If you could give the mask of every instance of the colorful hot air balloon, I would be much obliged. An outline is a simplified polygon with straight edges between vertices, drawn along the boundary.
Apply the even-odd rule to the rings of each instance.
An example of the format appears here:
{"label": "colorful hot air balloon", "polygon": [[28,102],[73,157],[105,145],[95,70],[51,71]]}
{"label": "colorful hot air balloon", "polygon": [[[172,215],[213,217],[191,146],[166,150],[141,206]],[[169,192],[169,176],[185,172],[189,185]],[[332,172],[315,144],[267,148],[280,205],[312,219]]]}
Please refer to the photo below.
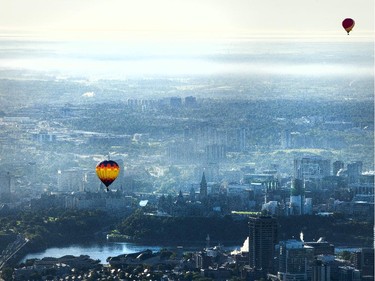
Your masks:
{"label": "colorful hot air balloon", "polygon": [[346,31],[349,36],[349,34],[350,30],[351,31],[355,24],[355,21],[354,20],[350,18],[347,18],[343,20],[342,25],[343,27]]}
{"label": "colorful hot air balloon", "polygon": [[119,166],[115,161],[110,160],[106,160],[101,162],[96,166],[96,171],[97,175],[102,182],[107,188],[107,191],[109,191],[109,186],[117,177],[120,171],[120,167]]}

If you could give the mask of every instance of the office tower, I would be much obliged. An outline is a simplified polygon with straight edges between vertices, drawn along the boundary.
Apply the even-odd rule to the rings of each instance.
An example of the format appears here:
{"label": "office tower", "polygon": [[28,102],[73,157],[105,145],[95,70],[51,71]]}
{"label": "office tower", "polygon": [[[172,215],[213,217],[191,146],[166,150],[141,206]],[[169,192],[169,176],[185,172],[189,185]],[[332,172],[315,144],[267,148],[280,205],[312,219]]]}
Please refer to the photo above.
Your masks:
{"label": "office tower", "polygon": [[311,281],[329,281],[331,280],[330,273],[330,266],[324,263],[320,260],[315,260],[312,265],[312,276]]}
{"label": "office tower", "polygon": [[316,156],[309,157],[304,157],[294,160],[294,177],[310,183],[317,188],[320,188],[322,183],[323,178],[330,175],[331,168],[330,167],[330,160],[324,159],[320,157]]}
{"label": "office tower", "polygon": [[324,241],[326,240],[322,237],[317,240],[319,241],[314,241],[306,242],[305,240],[304,244],[305,246],[309,246],[313,248],[313,250],[314,256],[323,255],[334,255],[334,245],[326,241]]}
{"label": "office tower", "polygon": [[311,276],[311,265],[313,258],[313,248],[308,246],[304,246],[302,241],[298,241],[294,239],[290,240],[284,241],[279,242],[279,261],[278,278],[283,281],[297,281],[310,280]]}
{"label": "office tower", "polygon": [[182,105],[182,99],[179,97],[171,97],[170,100],[170,105],[171,107],[180,108]]}
{"label": "office tower", "polygon": [[212,145],[207,145],[205,148],[205,159],[207,163],[217,163],[221,161],[226,159],[226,149],[225,145],[211,144]]}
{"label": "office tower", "polygon": [[361,161],[357,161],[352,163],[347,164],[348,182],[350,184],[354,183],[358,183],[361,175],[362,175],[362,168],[363,164]]}
{"label": "office tower", "polygon": [[85,178],[85,174],[83,169],[75,168],[70,168],[72,169],[58,170],[57,179],[57,187],[59,192],[70,192],[75,191],[73,192],[81,191],[83,190]]}
{"label": "office tower", "polygon": [[285,149],[291,147],[291,131],[289,130],[283,130],[281,133],[281,147]]}
{"label": "office tower", "polygon": [[276,219],[268,216],[263,216],[259,217],[249,217],[249,264],[252,269],[261,273],[262,276],[264,276],[268,273],[274,272],[274,266],[275,246],[277,243],[278,228],[278,224]]}
{"label": "office tower", "polygon": [[334,161],[332,165],[333,167],[332,166],[333,172],[333,176],[337,176],[338,172],[342,169],[344,169],[344,162],[342,161],[335,161],[335,163]]}
{"label": "office tower", "polygon": [[5,173],[6,172],[2,172],[1,174],[0,172],[0,202],[9,202],[11,193],[11,176],[9,172]]}
{"label": "office tower", "polygon": [[354,264],[356,269],[361,270],[361,272],[362,276],[373,276],[374,278],[374,248],[363,248],[354,253]]}
{"label": "office tower", "polygon": [[361,279],[360,275],[360,271],[355,269],[354,267],[348,266],[340,266],[339,268],[338,281],[360,281]]}
{"label": "office tower", "polygon": [[304,182],[300,179],[293,179],[291,188],[290,203],[290,214],[295,215],[300,215],[304,214],[305,193]]}
{"label": "office tower", "polygon": [[236,145],[238,150],[240,151],[244,151],[246,149],[247,145],[247,132],[246,128],[239,128],[241,129],[237,129],[236,134],[236,141],[237,145]]}
{"label": "office tower", "polygon": [[193,142],[189,140],[185,141],[181,141],[173,142],[167,145],[166,154],[167,152],[167,158],[171,163],[175,164],[188,163],[194,161],[196,161],[196,157],[195,146]]}
{"label": "office tower", "polygon": [[312,215],[313,211],[313,207],[312,198],[305,198],[305,199],[303,207],[303,214],[306,215]]}
{"label": "office tower", "polygon": [[185,98],[185,106],[188,107],[195,107],[197,106],[197,102],[196,97],[192,96],[188,96],[186,97]]}

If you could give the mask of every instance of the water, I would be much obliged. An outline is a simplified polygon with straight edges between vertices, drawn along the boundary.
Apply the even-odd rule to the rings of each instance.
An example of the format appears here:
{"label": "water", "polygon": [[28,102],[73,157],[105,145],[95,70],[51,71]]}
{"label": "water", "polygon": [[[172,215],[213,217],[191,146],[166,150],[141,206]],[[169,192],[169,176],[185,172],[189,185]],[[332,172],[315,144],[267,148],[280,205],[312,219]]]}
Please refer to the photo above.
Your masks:
{"label": "water", "polygon": [[353,253],[361,250],[361,248],[359,247],[341,246],[343,247],[335,247],[335,253],[336,255],[342,253],[343,251],[347,251]]}
{"label": "water", "polygon": [[117,256],[122,254],[126,254],[133,253],[149,249],[153,251],[159,251],[162,247],[158,246],[138,245],[133,243],[121,242],[102,242],[104,243],[92,242],[94,243],[80,244],[75,244],[67,246],[59,247],[52,247],[40,252],[27,254],[22,260],[23,263],[28,259],[35,259],[33,258],[41,259],[45,257],[53,257],[57,258],[66,255],[74,255],[72,256],[87,255],[94,259],[98,259],[103,264],[107,263],[106,259],[111,256]]}
{"label": "water", "polygon": [[[53,257],[58,258],[67,255],[79,256],[80,255],[87,255],[91,258],[100,260],[101,265],[107,263],[107,258],[117,256],[123,254],[128,254],[143,251],[148,249],[158,253],[163,247],[173,251],[182,246],[166,246],[144,245],[126,242],[110,242],[95,242],[83,244],[75,244],[67,246],[59,247],[52,247],[40,252],[32,253],[26,255],[20,262],[24,262],[28,259],[35,259],[33,258],[41,259],[45,257]],[[199,246],[195,245],[195,246],[190,245],[182,248],[186,251],[194,251],[202,249],[204,245]],[[226,250],[230,251],[241,248],[239,246],[231,246],[227,247],[222,247]]]}
{"label": "water", "polygon": [[[28,254],[23,258],[21,262],[24,262],[28,259],[35,259],[33,258],[41,259],[45,257],[53,257],[57,258],[66,255],[74,255],[72,256],[87,255],[93,259],[99,259],[101,264],[106,264],[106,258],[111,257],[117,256],[123,254],[128,254],[142,251],[148,249],[152,250],[154,252],[160,251],[163,248],[167,248],[171,250],[177,249],[177,246],[172,247],[168,247],[151,245],[144,245],[126,242],[91,242],[93,243],[79,244],[75,244],[67,246],[59,247],[52,247],[40,252],[32,253]],[[359,248],[353,247],[335,247],[335,255],[345,250],[352,252],[359,250]],[[198,247],[190,246],[183,248],[188,251],[194,250],[198,250],[200,248]],[[232,250],[240,248],[239,246],[234,246],[230,247],[223,247],[228,250]]]}

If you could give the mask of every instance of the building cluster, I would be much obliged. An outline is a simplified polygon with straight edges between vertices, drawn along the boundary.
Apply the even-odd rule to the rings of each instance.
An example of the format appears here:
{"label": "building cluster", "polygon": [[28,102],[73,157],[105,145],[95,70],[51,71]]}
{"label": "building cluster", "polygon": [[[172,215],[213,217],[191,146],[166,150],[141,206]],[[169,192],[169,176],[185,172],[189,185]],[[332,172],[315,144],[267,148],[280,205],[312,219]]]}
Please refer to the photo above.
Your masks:
{"label": "building cluster", "polygon": [[352,262],[352,263],[335,258],[333,245],[321,239],[315,242],[305,242],[302,235],[301,240],[292,239],[284,241],[277,241],[277,219],[270,217],[252,217],[249,222],[249,232],[248,249],[249,265],[247,273],[251,277],[247,280],[256,280],[263,277],[272,280],[280,280],[284,281],[293,280],[311,280],[315,281],[330,280],[371,280],[374,276],[374,248],[369,248],[363,249],[356,251],[353,255],[353,260],[361,262]]}
{"label": "building cluster", "polygon": [[[239,211],[262,212],[270,215],[281,216],[318,214],[323,215],[329,215],[335,213],[340,213],[348,216],[361,218],[365,216],[369,220],[373,219],[374,205],[374,175],[362,173],[361,162],[348,163],[346,170],[340,160],[333,163],[333,171],[337,174],[332,176],[330,160],[314,156],[295,159],[294,164],[294,177],[281,177],[276,170],[268,170],[261,173],[243,173],[241,180],[237,182],[230,182],[220,183],[207,181],[206,171],[204,171],[199,184],[192,184],[189,191],[184,193],[180,191],[179,195],[175,197],[161,195],[158,201],[158,211],[172,216],[207,215],[214,213],[218,215],[224,215]],[[341,168],[335,171],[339,163]]]}
{"label": "building cluster", "polygon": [[[261,280],[284,281],[369,281],[374,279],[374,248],[363,248],[357,249],[351,253],[350,259],[340,259],[340,255],[336,255],[334,245],[322,239],[310,242],[304,241],[302,233],[300,239],[291,239],[282,241],[278,240],[278,224],[276,218],[268,216],[249,217],[249,235],[240,249],[234,250],[229,250],[220,245],[211,247],[209,235],[206,240],[206,247],[197,251],[185,250],[182,246],[174,250],[163,249],[159,252],[153,252],[149,250],[107,258],[107,263],[103,265],[87,256],[66,256],[59,258],[48,258],[29,260],[21,264],[14,272],[15,280],[26,280],[33,276],[43,276],[49,280],[99,280],[110,277],[114,280],[195,280],[194,278],[211,278],[208,280],[228,280],[233,279],[250,281]],[[54,278],[48,279],[48,275]]]}
{"label": "building cluster", "polygon": [[83,209],[88,210],[92,209],[115,213],[119,215],[123,215],[131,210],[133,206],[133,200],[131,196],[128,196],[120,192],[99,192],[95,193],[87,192],[80,192],[74,193],[49,194],[44,194],[38,199],[31,199],[29,207],[33,210],[54,208],[69,209]]}
{"label": "building cluster", "polygon": [[[197,176],[201,171],[199,183],[192,183],[179,191],[177,195],[156,193],[138,192],[128,187],[133,184],[131,174],[121,171],[120,175],[107,193],[92,170],[73,168],[57,172],[57,185],[54,191],[47,191],[38,196],[25,202],[17,201],[11,188],[12,180],[10,173],[0,173],[0,201],[3,206],[12,207],[22,204],[33,209],[39,208],[49,208],[53,206],[68,209],[100,209],[104,211],[123,213],[138,206],[140,201],[146,202],[150,206],[154,206],[159,214],[174,216],[186,216],[226,215],[241,211],[258,212],[279,216],[320,214],[325,215],[339,213],[353,217],[365,217],[371,221],[374,213],[374,174],[364,173],[362,169],[362,163],[358,161],[350,163],[345,166],[343,162],[337,161],[331,165],[330,160],[315,156],[307,156],[294,159],[294,177],[283,177],[278,173],[277,166],[257,174],[254,168],[246,167],[240,173],[232,172],[233,181],[207,181],[213,175],[210,170],[197,170]],[[121,158],[118,163],[123,166]]]}
{"label": "building cluster", "polygon": [[[57,258],[49,257],[45,257],[41,259],[35,259],[26,261],[26,263],[22,263],[19,267],[15,269],[14,274],[14,280],[41,280],[43,276],[47,280],[58,280],[66,277],[70,275],[72,276],[79,275],[79,272],[87,271],[98,267],[100,261],[91,259],[89,256],[85,255],[77,256],[67,255],[62,257]],[[73,280],[71,279],[63,279],[66,280]]]}
{"label": "building cluster", "polygon": [[[65,207],[88,208],[92,205],[88,198],[79,193],[95,193],[103,191],[93,169],[104,151],[112,152],[122,169],[122,173],[112,186],[112,190],[122,190],[129,196],[136,197],[135,193],[178,194],[181,189],[185,202],[193,191],[197,195],[194,201],[202,201],[199,192],[199,183],[204,171],[208,183],[207,197],[216,197],[209,201],[220,201],[220,205],[214,204],[215,211],[230,212],[232,201],[237,200],[236,209],[248,211],[265,211],[272,214],[299,214],[317,212],[341,212],[359,215],[371,210],[374,174],[365,174],[364,167],[368,167],[370,163],[337,161],[331,164],[331,159],[297,156],[294,162],[290,158],[290,164],[275,164],[269,155],[290,149],[325,148],[345,143],[343,136],[362,136],[365,144],[374,123],[365,119],[357,124],[358,119],[350,116],[324,116],[318,114],[306,116],[296,108],[291,117],[279,117],[280,113],[269,108],[277,108],[282,112],[289,103],[260,102],[242,100],[233,102],[205,99],[198,99],[189,93],[186,97],[174,96],[158,99],[131,98],[118,104],[112,104],[108,113],[121,123],[107,129],[106,118],[89,114],[100,108],[106,108],[109,104],[40,104],[19,109],[15,108],[0,118],[0,138],[2,161],[0,168],[0,203],[12,207],[22,205],[28,200],[40,198],[42,193],[57,195],[70,192],[70,196],[62,195],[69,200],[73,193],[80,198],[74,203],[64,203]],[[323,141],[312,139],[317,127],[325,132],[314,137]],[[127,123],[129,115],[141,122]],[[120,208],[125,206],[120,203],[113,203]],[[345,148],[344,159],[348,159]],[[262,157],[254,159],[258,153]]]}
{"label": "building cluster", "polygon": [[[304,116],[295,108],[291,117],[280,117],[276,111],[263,112],[271,103],[238,101],[231,105],[237,110],[227,110],[226,102],[197,101],[194,96],[166,98],[162,100],[130,99],[122,104],[111,104],[110,116],[121,122],[104,133],[100,128],[107,128],[107,118],[103,123],[99,114],[90,120],[85,115],[99,108],[98,104],[64,105],[36,105],[23,108],[0,118],[1,163],[0,168],[0,212],[5,212],[10,208],[47,209],[53,207],[69,209],[98,209],[118,214],[147,206],[155,212],[151,215],[170,216],[222,216],[238,212],[254,212],[272,216],[327,215],[339,213],[351,218],[374,221],[374,173],[365,171],[364,166],[371,166],[372,161],[352,161],[353,151],[347,146],[354,139],[359,140],[358,150],[366,150],[373,142],[373,120],[358,125],[354,121],[365,117],[338,117],[334,119],[324,116]],[[294,240],[278,241],[274,220],[267,218],[251,219],[247,251],[230,255],[209,247],[175,266],[172,271],[163,271],[163,280],[182,280],[188,269],[216,280],[224,280],[236,275],[246,279],[267,278],[278,280],[329,280],[329,276],[340,276],[340,281],[364,279],[371,275],[371,251],[365,249],[354,254],[352,264],[347,264],[332,258],[332,246],[324,242],[307,242]],[[94,167],[103,154],[113,152],[113,158],[122,168],[119,176],[107,193],[96,176]],[[100,270],[93,269],[85,278],[98,278],[106,275],[118,278],[136,279],[151,274],[147,268],[132,273],[103,266]],[[301,152],[317,148],[340,150],[346,162],[308,155],[301,157]],[[295,149],[295,161],[275,163],[273,156],[283,153],[287,155]],[[138,262],[135,257],[119,257],[120,263]],[[64,265],[61,270],[77,279],[79,275]],[[128,117],[134,117],[138,121],[143,118],[147,121],[128,125]],[[276,159],[291,160],[287,156]],[[240,272],[237,267],[240,263],[243,267]],[[64,262],[53,260],[51,264]],[[281,112],[287,108],[277,107]]]}

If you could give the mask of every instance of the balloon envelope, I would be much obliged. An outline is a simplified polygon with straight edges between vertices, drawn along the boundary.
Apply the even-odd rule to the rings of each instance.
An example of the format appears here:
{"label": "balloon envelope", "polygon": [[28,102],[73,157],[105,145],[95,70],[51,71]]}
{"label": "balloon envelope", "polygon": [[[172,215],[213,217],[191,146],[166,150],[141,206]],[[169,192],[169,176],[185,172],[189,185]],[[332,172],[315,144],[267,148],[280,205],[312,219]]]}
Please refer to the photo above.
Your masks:
{"label": "balloon envelope", "polygon": [[97,175],[99,178],[107,188],[108,190],[108,187],[117,177],[120,171],[120,167],[119,166],[115,161],[110,160],[106,160],[101,162],[96,166],[96,171]]}
{"label": "balloon envelope", "polygon": [[342,24],[343,28],[347,31],[348,35],[350,31],[351,31],[355,24],[355,21],[354,20],[350,18],[347,18],[343,20]]}

